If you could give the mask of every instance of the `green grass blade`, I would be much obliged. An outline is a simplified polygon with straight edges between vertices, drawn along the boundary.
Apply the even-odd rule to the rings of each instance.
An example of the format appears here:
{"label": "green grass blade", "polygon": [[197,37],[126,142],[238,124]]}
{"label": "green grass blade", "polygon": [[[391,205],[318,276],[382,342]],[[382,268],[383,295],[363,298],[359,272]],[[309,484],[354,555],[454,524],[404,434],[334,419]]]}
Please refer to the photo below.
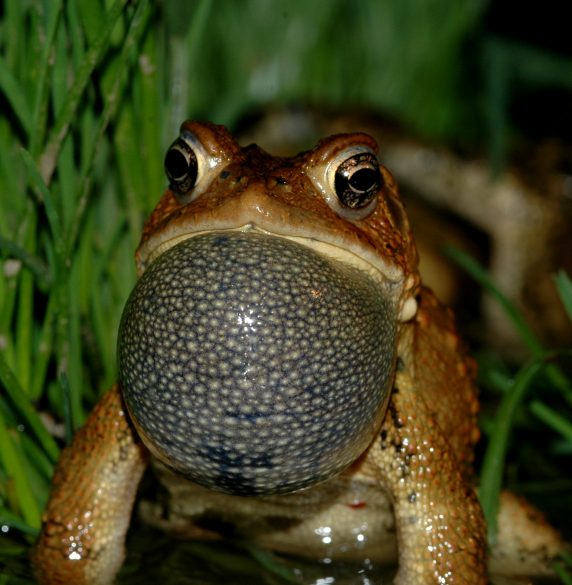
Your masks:
{"label": "green grass blade", "polygon": [[[113,255],[124,237],[127,228],[125,218],[122,218],[111,232],[107,241],[100,249],[92,268],[93,282],[104,282],[106,271],[113,262]],[[109,332],[116,329],[105,306],[104,295],[91,295],[89,311],[92,316],[93,330],[99,348],[104,348],[110,346]],[[104,376],[102,381],[107,388],[116,376],[116,357],[114,352],[107,352],[102,350],[100,357],[103,363]],[[122,276],[125,280],[129,280],[127,270],[124,270]]]}
{"label": "green grass blade", "polygon": [[[15,334],[15,348],[16,354],[15,367],[21,387],[28,393],[30,389],[30,382],[33,369],[32,365],[34,349],[33,339],[34,329],[34,309],[35,285],[32,274],[28,271],[22,271],[19,276],[18,305],[16,309]],[[36,244],[37,214],[32,214],[26,223],[25,245],[33,249]]]}
{"label": "green grass blade", "polygon": [[[545,350],[539,339],[518,310],[492,281],[490,277],[482,266],[469,255],[462,251],[451,246],[446,246],[445,254],[461,267],[498,302],[511,321],[519,336],[535,358],[543,357]],[[570,382],[558,367],[554,365],[547,365],[546,374],[554,385],[561,391],[565,399],[572,403],[572,388]]]}
{"label": "green grass blade", "polygon": [[6,363],[4,357],[0,352],[0,381],[10,399],[22,417],[24,424],[28,425],[39,441],[45,451],[53,462],[57,461],[59,454],[59,449],[55,441],[45,428],[39,416],[31,403],[21,388],[15,376]]}
{"label": "green grass blade", "polygon": [[489,443],[486,450],[481,473],[479,489],[479,497],[487,523],[489,544],[496,542],[498,509],[499,505],[499,499],[503,478],[504,463],[507,451],[509,437],[515,414],[532,382],[544,365],[544,359],[537,359],[520,369],[515,379],[511,391],[505,395],[500,404],[496,418],[497,422],[490,437]]}
{"label": "green grass blade", "polygon": [[0,460],[8,476],[14,483],[14,493],[17,500],[17,506],[27,524],[34,528],[39,528],[41,523],[40,511],[38,504],[32,492],[29,481],[24,469],[13,439],[5,423],[4,419],[0,416]]}
{"label": "green grass blade", "polygon": [[49,96],[49,86],[50,72],[53,66],[52,52],[56,36],[61,19],[63,4],[63,0],[53,0],[45,5],[49,12],[49,14],[45,33],[45,37],[41,60],[36,87],[36,92],[33,115],[33,132],[31,136],[30,144],[29,148],[34,158],[38,155],[46,133],[46,124],[48,112]]}
{"label": "green grass blade", "polygon": [[26,456],[26,459],[30,465],[32,465],[41,478],[43,489],[37,490],[43,494],[47,493],[54,471],[54,464],[45,453],[35,440],[26,433],[21,433],[21,437],[22,449]]}
{"label": "green grass blade", "polygon": [[560,296],[560,298],[563,304],[569,319],[572,323],[572,281],[565,271],[561,270],[553,277]]}
{"label": "green grass blade", "polygon": [[96,39],[98,31],[103,26],[105,17],[105,5],[109,5],[110,2],[92,1],[77,2],[76,8],[79,20],[78,25],[85,31],[84,33],[87,37],[89,43],[94,43]]}
{"label": "green grass blade", "polygon": [[78,353],[70,347],[75,336],[77,319],[70,314],[74,310],[69,294],[68,286],[61,286],[58,291],[56,306],[57,319],[56,324],[56,335],[58,342],[58,375],[60,379],[69,372],[73,379],[73,387],[70,383],[65,387],[69,392],[69,402],[73,429],[77,430],[83,423],[85,419],[85,412],[83,408],[83,398],[85,394],[82,382],[81,364],[70,364],[70,359],[77,359]]}
{"label": "green grass blade", "polygon": [[157,56],[158,50],[156,37],[152,35],[146,35],[143,47],[143,51],[139,58],[139,76],[141,80],[140,87],[141,111],[138,121],[138,125],[140,129],[140,144],[145,145],[146,160],[145,171],[145,184],[146,190],[145,197],[146,207],[145,211],[152,208],[157,198],[157,194],[161,193],[164,187],[163,148],[160,129],[155,122],[161,117],[161,106],[163,95],[156,89],[160,86],[158,82],[159,70]]}
{"label": "green grass blade", "polygon": [[253,558],[263,567],[270,572],[276,574],[288,583],[300,583],[300,581],[294,573],[292,569],[279,562],[279,561],[274,554],[258,545],[245,541],[239,543],[240,546],[248,551]]}
{"label": "green grass blade", "polygon": [[70,125],[74,120],[83,94],[91,78],[92,73],[101,60],[105,53],[113,30],[119,19],[128,0],[116,0],[107,15],[93,43],[86,54],[83,62],[76,74],[75,80],[69,91],[65,102],[49,135],[48,142],[40,158],[41,175],[45,183],[49,184],[57,163],[62,145],[69,132]]}
{"label": "green grass blade", "polygon": [[74,422],[72,412],[72,402],[71,393],[68,380],[66,375],[63,372],[60,376],[60,385],[62,396],[62,403],[64,420],[66,444],[71,444],[74,432]]}
{"label": "green grass blade", "polygon": [[30,176],[31,183],[39,197],[40,201],[44,204],[54,241],[56,252],[60,257],[63,253],[63,247],[62,228],[59,216],[51,194],[49,189],[33,159],[31,153],[22,147],[21,154]]}
{"label": "green grass blade", "polygon": [[48,267],[39,257],[34,254],[29,253],[26,249],[12,241],[0,236],[0,250],[3,250],[13,257],[21,261],[22,265],[31,271],[38,284],[41,289],[47,289],[53,282],[53,277]]}
{"label": "green grass blade", "polygon": [[[205,43],[205,37],[209,30],[208,23],[213,4],[213,0],[201,0],[196,4],[196,8],[190,15],[188,6],[184,7],[191,26],[181,31],[180,5],[171,4],[165,6],[166,17],[172,21],[172,39],[169,47],[172,54],[170,61],[171,69],[171,75],[176,79],[187,79],[187,83],[171,83],[167,85],[169,92],[167,98],[170,107],[165,113],[166,125],[170,134],[177,131],[182,121],[188,116],[188,112],[198,110],[201,99],[200,92],[191,91],[193,86],[201,83],[201,73],[198,66],[200,62],[202,53],[201,48]],[[213,118],[222,121],[216,114]]]}
{"label": "green grass blade", "polygon": [[72,230],[68,242],[68,249],[73,248],[84,213],[86,209],[91,178],[98,146],[102,139],[110,121],[114,117],[121,102],[121,97],[124,93],[129,71],[128,61],[132,51],[139,41],[145,31],[145,27],[150,17],[149,5],[147,1],[141,0],[138,5],[131,21],[129,30],[122,48],[119,60],[119,65],[116,69],[116,76],[112,83],[111,88],[105,97],[105,106],[93,141],[82,172],[84,177],[80,190],[81,196],[76,207],[76,212],[72,224]]}
{"label": "green grass blade", "polygon": [[43,322],[40,330],[37,348],[34,358],[34,366],[32,374],[29,395],[31,400],[38,400],[40,397],[46,385],[46,376],[49,360],[53,352],[53,327],[55,320],[55,295],[50,295]]}
{"label": "green grass blade", "polygon": [[557,575],[561,580],[564,585],[572,585],[572,554],[568,551],[562,551],[560,554],[561,561],[554,564],[554,570]]}
{"label": "green grass blade", "polygon": [[33,125],[32,115],[23,90],[16,78],[12,74],[3,58],[0,58],[0,93],[3,93],[17,117],[20,124],[23,128],[28,136],[32,135]]}
{"label": "green grass blade", "polygon": [[572,442],[572,423],[569,417],[563,416],[547,405],[539,401],[536,400],[530,403],[529,407],[533,414],[556,432],[563,436],[568,441]]}
{"label": "green grass blade", "polygon": [[492,281],[489,275],[486,271],[474,258],[462,251],[451,246],[446,246],[445,251],[446,255],[462,268],[486,290],[490,295],[494,297],[510,319],[522,340],[535,356],[543,353],[544,349],[543,345],[527,323],[520,312],[516,308]]}

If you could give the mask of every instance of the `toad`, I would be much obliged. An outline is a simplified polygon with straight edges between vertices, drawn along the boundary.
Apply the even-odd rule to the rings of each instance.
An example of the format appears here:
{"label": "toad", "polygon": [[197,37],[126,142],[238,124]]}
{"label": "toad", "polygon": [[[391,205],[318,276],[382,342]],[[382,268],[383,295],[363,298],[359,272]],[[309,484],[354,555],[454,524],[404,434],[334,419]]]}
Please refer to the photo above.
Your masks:
{"label": "toad", "polygon": [[[398,560],[397,584],[404,585],[487,583],[485,524],[473,485],[473,448],[478,438],[474,366],[460,342],[450,313],[420,281],[415,243],[392,176],[378,161],[374,139],[365,134],[341,134],[322,141],[312,150],[290,158],[272,157],[254,145],[241,148],[223,126],[187,121],[164,159],[170,186],[147,221],[137,255],[139,279],[124,309],[118,339],[119,382],[103,397],[58,463],[34,561],[41,584],[105,585],[112,582],[124,558],[124,542],[141,477],[150,461],[167,490],[165,501],[142,504],[142,515],[149,521],[184,536],[214,536],[217,517],[243,536],[274,550],[323,558]],[[546,540],[535,548],[548,556]]]}

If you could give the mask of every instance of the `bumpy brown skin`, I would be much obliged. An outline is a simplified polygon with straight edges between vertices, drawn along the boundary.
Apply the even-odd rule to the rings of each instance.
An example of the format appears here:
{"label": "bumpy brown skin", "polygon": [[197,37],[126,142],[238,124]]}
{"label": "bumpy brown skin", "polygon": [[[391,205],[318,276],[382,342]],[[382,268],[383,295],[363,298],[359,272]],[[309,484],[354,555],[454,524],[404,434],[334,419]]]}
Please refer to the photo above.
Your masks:
{"label": "bumpy brown skin", "polygon": [[485,528],[481,510],[470,482],[471,445],[477,437],[474,419],[478,406],[471,375],[473,365],[460,350],[451,313],[442,306],[429,289],[422,289],[419,308],[413,324],[403,330],[399,350],[399,363],[392,397],[379,439],[370,449],[367,459],[373,473],[392,496],[398,534],[399,570],[395,583],[401,585],[429,583],[480,585],[486,583]]}
{"label": "bumpy brown skin", "polygon": [[114,386],[103,397],[93,411],[85,426],[74,436],[73,445],[63,451],[53,479],[51,498],[43,517],[43,531],[32,556],[39,582],[51,585],[105,585],[111,583],[124,558],[124,542],[138,485],[147,463],[147,452],[134,433],[128,419],[118,387]]}
{"label": "bumpy brown skin", "polygon": [[[421,288],[417,265],[417,255],[406,217],[390,173],[381,166],[384,183],[374,210],[365,217],[344,217],[330,206],[319,186],[325,168],[338,153],[357,143],[376,149],[375,141],[363,134],[341,135],[322,141],[314,150],[289,159],[271,157],[256,147],[240,148],[224,128],[209,124],[185,123],[184,128],[196,136],[215,170],[201,185],[202,192],[186,201],[168,190],[147,222],[137,257],[140,273],[152,259],[159,245],[192,232],[237,228],[249,223],[273,234],[317,239],[349,249],[375,263],[376,257],[397,269],[401,275],[397,308],[401,313],[396,380],[381,432],[356,467],[356,472],[377,480],[393,499],[398,536],[399,566],[397,581],[400,585],[466,584],[477,585],[486,582],[484,521],[471,484],[472,449],[478,437],[476,422],[477,402],[472,363],[464,356],[454,329],[450,312],[443,308],[429,290]],[[123,543],[137,487],[148,457],[129,423],[116,386],[100,402],[59,463],[34,561],[41,584],[73,583],[77,585],[102,585],[111,583],[123,557]]]}

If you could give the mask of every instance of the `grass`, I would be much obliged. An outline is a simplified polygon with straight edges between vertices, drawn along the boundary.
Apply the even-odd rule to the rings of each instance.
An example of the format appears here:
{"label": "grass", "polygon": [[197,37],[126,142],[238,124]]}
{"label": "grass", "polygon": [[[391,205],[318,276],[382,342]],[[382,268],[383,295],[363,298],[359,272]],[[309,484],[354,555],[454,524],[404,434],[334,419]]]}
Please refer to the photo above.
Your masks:
{"label": "grass", "polygon": [[[464,135],[478,135],[472,103],[458,94],[462,71],[460,49],[465,38],[475,33],[485,3],[438,3],[428,12],[422,0],[359,3],[350,11],[345,2],[328,0],[275,2],[244,0],[239,11],[229,0],[155,3],[148,0],[4,1],[0,14],[0,263],[0,523],[30,542],[37,533],[58,452],[78,428],[101,392],[116,379],[115,342],[120,313],[135,280],[133,256],[144,220],[165,187],[162,164],[164,150],[176,134],[181,120],[193,116],[234,125],[240,116],[268,102],[282,104],[298,100],[332,106],[342,103],[385,109],[422,134],[462,140],[455,132],[462,127]],[[481,481],[481,495],[488,515],[493,514],[497,492],[506,472],[515,427],[542,429],[552,462],[548,474],[551,479],[570,480],[554,470],[571,449],[570,381],[555,364],[552,348],[543,348],[513,308],[477,268],[467,266],[477,279],[504,304],[531,353],[531,360],[515,373],[503,364],[484,365],[483,382],[500,402],[497,426],[485,417],[484,428],[490,442]],[[571,281],[563,273],[555,279],[565,305],[572,314]],[[424,18],[407,19],[412,11]],[[541,395],[537,390],[541,381],[546,389]]]}
{"label": "grass", "polygon": [[[479,497],[487,523],[489,544],[496,541],[500,490],[505,487],[507,469],[511,464],[518,467],[527,456],[541,462],[544,475],[529,496],[534,497],[544,490],[547,497],[561,498],[561,513],[564,519],[570,518],[572,479],[567,471],[572,450],[572,378],[561,369],[559,361],[570,363],[572,348],[556,350],[545,348],[524,320],[521,314],[493,283],[482,268],[471,258],[457,250],[449,249],[448,254],[503,306],[523,342],[529,349],[531,357],[517,369],[509,371],[505,368],[485,362],[480,364],[481,386],[497,395],[498,405],[493,416],[481,421],[488,438],[479,477]],[[561,271],[554,276],[554,282],[572,324],[572,279]],[[554,568],[564,584],[572,583],[572,557],[564,553]],[[515,449],[515,444],[533,429],[537,435],[540,427],[541,442],[535,445],[533,440],[523,448]],[[526,493],[529,479],[520,484],[518,478],[511,487],[520,493]],[[566,536],[570,538],[571,526],[565,519],[560,525]]]}
{"label": "grass", "polygon": [[[566,376],[557,364],[559,358],[572,356],[572,349],[556,351],[544,347],[517,309],[495,285],[482,268],[470,257],[456,249],[447,249],[449,256],[464,269],[490,294],[498,301],[510,318],[523,344],[527,346],[532,357],[514,373],[506,377],[500,369],[485,369],[482,376],[495,381],[489,386],[500,391],[502,395],[495,415],[496,421],[491,428],[480,474],[479,497],[487,520],[489,542],[496,541],[498,502],[504,478],[505,463],[515,419],[524,406],[553,433],[551,441],[559,438],[572,448],[572,380]],[[572,304],[572,280],[561,270],[554,278],[563,305],[568,309]],[[534,394],[534,381],[543,374],[542,389],[543,396],[558,396],[565,409],[562,414],[554,409],[538,391]]]}
{"label": "grass", "polygon": [[[4,117],[0,126],[3,154],[2,173],[0,177],[2,212],[0,247],[6,260],[3,278],[0,282],[2,352],[0,356],[0,377],[6,391],[1,400],[2,422],[0,433],[3,472],[8,480],[2,482],[2,515],[11,512],[26,521],[28,533],[38,529],[53,466],[60,450],[39,417],[37,409],[47,410],[66,421],[66,437],[83,422],[87,406],[116,375],[112,349],[120,305],[134,279],[125,215],[114,194],[120,191],[121,178],[115,174],[102,183],[105,161],[99,154],[110,145],[107,134],[111,119],[121,119],[119,95],[123,93],[134,69],[152,9],[147,2],[126,10],[126,1],[117,1],[106,10],[94,2],[88,15],[84,3],[36,3],[30,10],[17,2],[6,2],[4,34],[10,24],[19,27],[20,34],[6,40],[5,58],[0,63],[6,108],[11,108],[14,117]],[[91,44],[71,30],[87,20],[98,32]],[[87,350],[98,354],[100,379],[90,380],[96,368],[84,367]],[[144,207],[140,201],[137,206],[139,218],[132,230],[140,229]],[[26,38],[45,39],[45,45],[24,44]],[[97,67],[110,58],[109,64],[97,80]],[[119,28],[125,34],[114,43],[112,38]],[[14,78],[12,71],[27,71],[25,76]],[[150,183],[159,184],[158,171],[155,177],[147,177]],[[68,73],[73,72],[73,83],[68,87]],[[125,270],[116,269],[125,260]],[[142,171],[130,167],[130,173]]]}

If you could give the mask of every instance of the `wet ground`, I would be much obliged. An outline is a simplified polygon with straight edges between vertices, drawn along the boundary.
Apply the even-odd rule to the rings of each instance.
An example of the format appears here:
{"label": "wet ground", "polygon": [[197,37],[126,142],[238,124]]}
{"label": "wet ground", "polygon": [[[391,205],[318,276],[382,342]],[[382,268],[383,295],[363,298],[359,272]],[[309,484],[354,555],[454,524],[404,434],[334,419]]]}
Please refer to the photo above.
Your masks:
{"label": "wet ground", "polygon": [[[242,542],[185,541],[175,540],[151,529],[143,528],[129,535],[127,560],[116,581],[116,585],[259,585],[285,585],[289,583],[301,585],[383,585],[391,583],[395,569],[375,567],[368,560],[361,564],[314,562],[279,557],[259,547]],[[30,585],[35,583],[28,560],[29,546],[8,537],[0,536],[0,585]]]}
{"label": "wet ground", "polygon": [[373,566],[369,561],[359,564],[355,564],[308,561],[280,557],[257,546],[242,542],[191,542],[177,541],[146,529],[130,538],[130,553],[116,585],[127,585],[144,584],[155,585],[159,582],[163,585],[251,585],[283,585],[289,583],[304,585],[390,585],[395,569]]}
{"label": "wet ground", "polygon": [[[259,547],[243,542],[183,541],[175,540],[159,532],[146,528],[140,528],[129,535],[127,560],[118,577],[115,585],[285,585],[289,584],[306,585],[391,585],[396,568],[375,566],[367,560],[360,564],[322,562],[279,557]],[[35,583],[28,559],[29,545],[9,536],[0,536],[0,585],[31,585]],[[491,585],[557,585],[558,580],[519,580],[497,578]]]}

